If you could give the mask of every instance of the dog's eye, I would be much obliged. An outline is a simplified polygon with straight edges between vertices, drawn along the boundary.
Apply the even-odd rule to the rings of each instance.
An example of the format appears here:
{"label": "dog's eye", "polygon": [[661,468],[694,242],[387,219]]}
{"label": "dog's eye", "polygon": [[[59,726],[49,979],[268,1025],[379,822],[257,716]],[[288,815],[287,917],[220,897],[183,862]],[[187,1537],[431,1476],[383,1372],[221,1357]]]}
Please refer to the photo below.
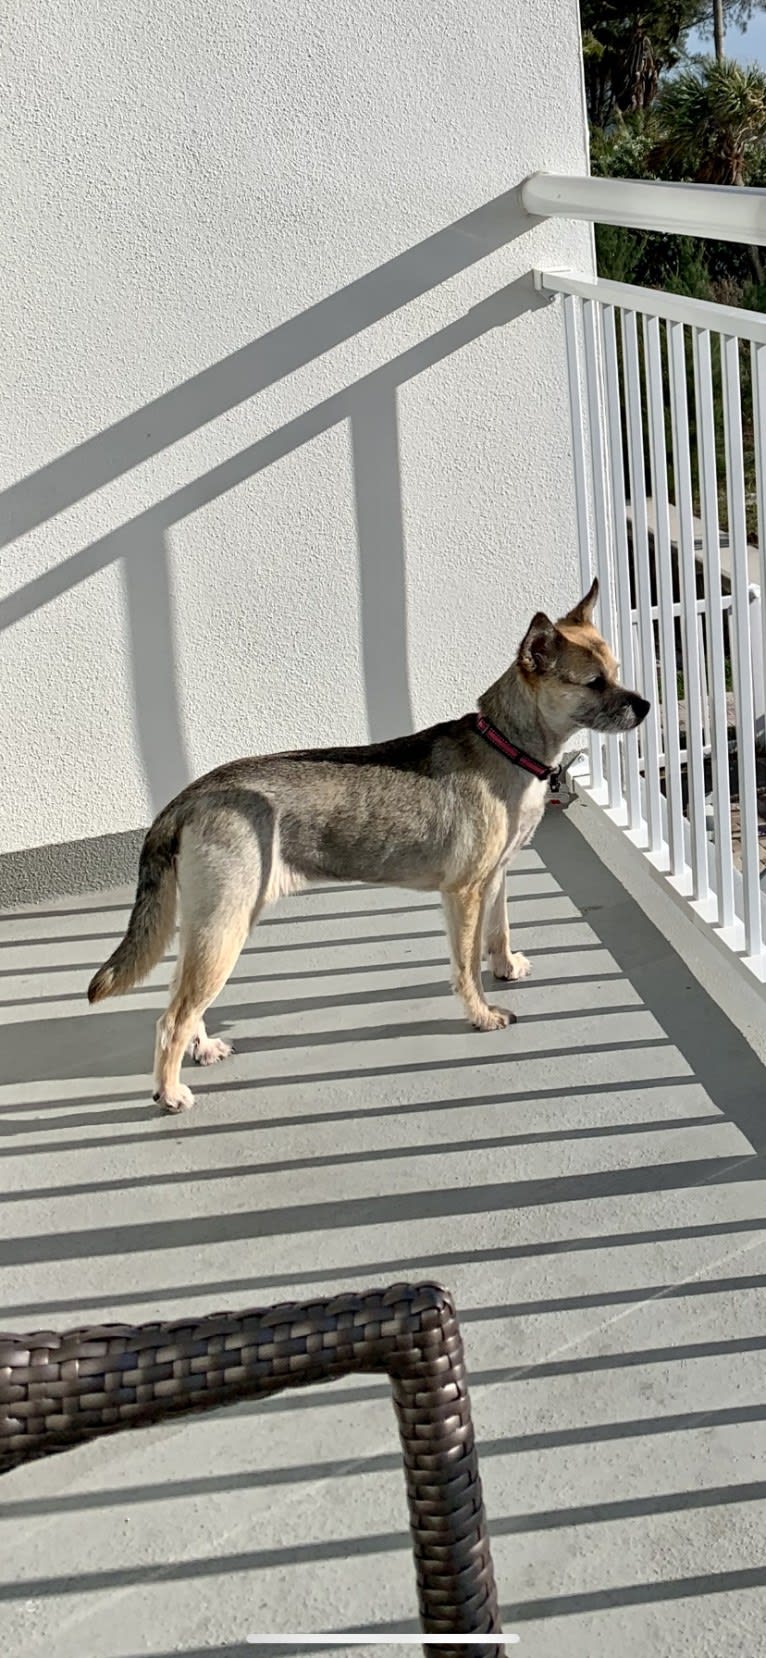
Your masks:
{"label": "dog's eye", "polygon": [[606,681],[603,674],[598,674],[586,682],[588,687],[598,692],[605,690],[606,686]]}

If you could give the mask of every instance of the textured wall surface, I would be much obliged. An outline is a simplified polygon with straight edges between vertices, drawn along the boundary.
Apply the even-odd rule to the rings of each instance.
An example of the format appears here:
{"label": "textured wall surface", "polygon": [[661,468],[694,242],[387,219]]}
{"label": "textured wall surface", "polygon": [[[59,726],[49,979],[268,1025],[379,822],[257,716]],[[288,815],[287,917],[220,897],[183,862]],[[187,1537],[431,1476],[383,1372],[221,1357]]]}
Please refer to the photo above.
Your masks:
{"label": "textured wall surface", "polygon": [[590,270],[591,238],[585,227],[530,223],[517,201],[516,186],[532,170],[584,171],[586,160],[576,0],[533,0],[523,9],[485,0],[380,7],[376,0],[268,0],[267,4],[113,0],[109,8],[42,0],[33,8],[12,0],[4,25],[1,354],[7,383],[2,462],[0,601],[4,786],[0,803],[0,852],[134,829],[189,776],[237,754],[296,744],[363,740],[463,711],[506,662],[533,607],[570,602],[577,579],[561,316],[536,300],[527,274],[536,263]]}

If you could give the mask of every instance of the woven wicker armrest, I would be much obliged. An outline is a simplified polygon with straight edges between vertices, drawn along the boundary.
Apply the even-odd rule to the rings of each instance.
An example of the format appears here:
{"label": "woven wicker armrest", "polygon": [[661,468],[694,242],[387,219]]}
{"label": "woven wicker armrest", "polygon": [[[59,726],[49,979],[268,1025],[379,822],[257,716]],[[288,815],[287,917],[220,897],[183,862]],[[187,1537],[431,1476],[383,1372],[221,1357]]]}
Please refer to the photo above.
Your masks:
{"label": "woven wicker armrest", "polygon": [[463,1346],[454,1305],[447,1291],[433,1284],[399,1284],[387,1289],[170,1323],[94,1326],[63,1333],[0,1336],[0,1471],[103,1434],[294,1387],[337,1379],[353,1372],[386,1372],[390,1378],[402,1445],[422,1630],[446,1636],[444,1643],[424,1650],[448,1655],[473,1654],[499,1658],[505,1649],[494,1640],[468,1647],[450,1644],[449,1635],[501,1633],[465,1372]]}

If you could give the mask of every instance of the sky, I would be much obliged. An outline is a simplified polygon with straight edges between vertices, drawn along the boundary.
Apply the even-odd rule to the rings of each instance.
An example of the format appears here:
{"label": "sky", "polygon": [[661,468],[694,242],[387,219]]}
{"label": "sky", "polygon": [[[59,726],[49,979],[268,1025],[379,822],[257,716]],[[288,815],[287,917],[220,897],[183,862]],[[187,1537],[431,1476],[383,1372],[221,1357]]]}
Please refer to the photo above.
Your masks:
{"label": "sky", "polygon": [[[759,11],[754,14],[744,33],[731,26],[727,27],[725,42],[727,56],[745,64],[755,63],[766,69],[766,11]],[[689,36],[689,52],[712,53],[712,25],[708,36],[696,35]]]}

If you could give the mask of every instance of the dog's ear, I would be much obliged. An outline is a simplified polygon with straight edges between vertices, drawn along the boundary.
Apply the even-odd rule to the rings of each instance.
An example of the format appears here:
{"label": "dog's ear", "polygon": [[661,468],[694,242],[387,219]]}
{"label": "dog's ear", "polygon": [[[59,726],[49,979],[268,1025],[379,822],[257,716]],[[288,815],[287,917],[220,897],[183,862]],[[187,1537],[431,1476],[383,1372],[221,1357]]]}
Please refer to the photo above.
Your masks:
{"label": "dog's ear", "polygon": [[519,664],[526,673],[545,673],[553,667],[557,659],[559,638],[555,624],[542,612],[538,612],[534,617],[519,648],[518,656]]}
{"label": "dog's ear", "polygon": [[566,618],[567,622],[577,625],[590,624],[592,619],[599,592],[599,581],[595,578],[588,592],[568,614]]}

